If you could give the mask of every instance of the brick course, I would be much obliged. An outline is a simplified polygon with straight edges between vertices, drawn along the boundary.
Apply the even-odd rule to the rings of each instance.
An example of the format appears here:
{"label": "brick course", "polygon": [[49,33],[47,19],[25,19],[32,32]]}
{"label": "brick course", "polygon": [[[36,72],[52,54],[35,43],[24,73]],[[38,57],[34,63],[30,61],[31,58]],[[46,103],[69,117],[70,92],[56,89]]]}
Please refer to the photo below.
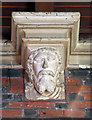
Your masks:
{"label": "brick course", "polygon": [[84,110],[76,109],[66,109],[64,112],[64,116],[67,117],[84,117]]}
{"label": "brick course", "polygon": [[54,102],[32,102],[32,108],[54,108],[55,106],[54,107]]}
{"label": "brick course", "polygon": [[3,109],[2,112],[2,116],[5,117],[23,117],[24,113],[24,112],[23,108],[22,110],[18,109]]}
{"label": "brick course", "polygon": [[90,94],[84,94],[84,100],[92,100],[92,94],[88,93]]}
{"label": "brick course", "polygon": [[9,104],[9,108],[25,108],[25,102],[20,102],[10,101]]}
{"label": "brick course", "polygon": [[13,93],[23,93],[23,85],[11,85],[10,88],[10,92]]}
{"label": "brick course", "polygon": [[84,93],[88,92],[91,92],[91,90],[90,86],[66,86],[66,92],[76,93],[74,92],[78,93],[79,92],[84,92],[82,93],[86,92]]}
{"label": "brick course", "polygon": [[58,109],[44,109],[40,110],[40,116],[43,117],[51,117],[49,116],[53,117],[57,117],[55,116],[59,117],[62,117],[63,115],[63,111]]}
{"label": "brick course", "polygon": [[81,85],[82,83],[82,78],[73,78],[67,77],[66,80],[66,85]]}
{"label": "brick course", "polygon": [[9,77],[3,77],[2,78],[1,77],[2,81],[3,86],[5,84],[9,84]]}
{"label": "brick course", "polygon": [[70,101],[70,107],[73,108],[91,108],[92,106],[91,107],[92,102],[90,101],[81,101],[83,102],[79,101]]}
{"label": "brick course", "polygon": [[12,85],[16,85],[14,86],[18,85],[22,85],[23,87],[23,78],[21,77],[12,77],[10,78],[11,84]]}
{"label": "brick course", "polygon": [[[17,70],[11,69],[13,70],[8,70],[4,69],[3,71],[2,82],[2,101],[3,99],[2,106],[3,110],[2,115],[4,117],[10,117],[17,118],[15,117],[28,118],[50,118],[89,118],[91,117],[90,112],[91,110],[92,112],[92,98],[91,87],[89,83],[90,75],[89,70],[73,69],[69,70],[66,69],[65,72],[65,83],[66,93],[65,91],[66,99],[64,100],[52,100],[54,99],[46,100],[27,100],[25,97],[24,93],[23,76],[23,70],[19,69],[19,72],[17,68]],[[15,73],[17,73],[17,77],[16,75]],[[8,75],[7,73],[8,71]],[[77,72],[79,73],[76,73]]]}

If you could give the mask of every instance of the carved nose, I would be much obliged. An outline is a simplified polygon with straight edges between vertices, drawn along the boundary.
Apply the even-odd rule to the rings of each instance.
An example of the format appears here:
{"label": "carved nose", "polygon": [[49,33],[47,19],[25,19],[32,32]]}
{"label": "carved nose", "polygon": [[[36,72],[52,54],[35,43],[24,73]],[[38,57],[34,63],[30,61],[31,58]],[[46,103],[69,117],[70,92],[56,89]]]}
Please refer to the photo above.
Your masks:
{"label": "carved nose", "polygon": [[44,61],[44,62],[42,67],[45,68],[49,67],[48,66],[48,64],[45,58]]}

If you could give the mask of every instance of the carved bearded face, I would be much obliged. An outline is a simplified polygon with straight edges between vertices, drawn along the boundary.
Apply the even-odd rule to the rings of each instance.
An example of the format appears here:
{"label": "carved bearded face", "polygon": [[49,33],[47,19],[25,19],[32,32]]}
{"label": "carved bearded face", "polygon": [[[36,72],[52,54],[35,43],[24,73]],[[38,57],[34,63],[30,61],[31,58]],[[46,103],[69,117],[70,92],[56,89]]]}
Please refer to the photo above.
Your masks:
{"label": "carved bearded face", "polygon": [[52,51],[44,50],[46,51],[41,51],[36,54],[33,59],[32,65],[33,73],[34,73],[33,76],[34,85],[37,91],[41,94],[42,94],[46,92],[50,93],[50,94],[54,92],[56,85],[56,80],[57,80],[56,76],[59,63],[58,57],[56,53],[54,52],[50,52]]}

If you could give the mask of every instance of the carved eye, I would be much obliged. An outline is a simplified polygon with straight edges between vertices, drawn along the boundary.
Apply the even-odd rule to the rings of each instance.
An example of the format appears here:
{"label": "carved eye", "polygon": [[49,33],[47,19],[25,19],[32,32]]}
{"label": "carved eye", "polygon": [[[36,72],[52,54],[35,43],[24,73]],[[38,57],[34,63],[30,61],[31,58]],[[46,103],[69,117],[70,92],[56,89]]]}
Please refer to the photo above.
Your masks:
{"label": "carved eye", "polygon": [[39,63],[40,62],[44,61],[44,58],[35,58],[34,60]]}

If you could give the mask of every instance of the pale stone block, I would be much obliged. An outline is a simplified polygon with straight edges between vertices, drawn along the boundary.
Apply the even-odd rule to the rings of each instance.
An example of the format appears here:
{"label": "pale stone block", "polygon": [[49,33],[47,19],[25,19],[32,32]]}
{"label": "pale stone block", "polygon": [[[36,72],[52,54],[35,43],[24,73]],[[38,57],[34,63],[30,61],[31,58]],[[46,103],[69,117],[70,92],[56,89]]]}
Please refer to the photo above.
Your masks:
{"label": "pale stone block", "polygon": [[30,38],[28,37],[35,38],[70,38],[70,29],[58,28],[43,28],[39,26],[39,27],[34,28],[30,28],[30,26],[27,27],[31,29],[25,29],[27,28],[23,29],[19,29],[18,27],[17,31],[18,29],[17,36],[17,42],[16,49],[17,53],[20,53],[21,48],[21,44],[22,38]]}
{"label": "pale stone block", "polygon": [[28,26],[31,25],[36,25],[36,27],[42,24],[43,25],[44,23],[45,27],[47,25],[58,25],[56,24],[60,25],[60,24],[68,27],[68,25],[73,25],[73,27],[71,27],[72,31],[71,36],[71,54],[92,54],[92,53],[89,48],[91,44],[86,42],[86,46],[84,43],[80,43],[79,40],[79,32],[80,18],[80,14],[77,12],[62,12],[56,13],[58,12],[45,13],[37,12],[39,13],[27,12],[13,12],[12,15],[12,38],[13,44],[16,48],[17,45],[16,44],[17,39],[16,36],[18,32],[16,34],[16,32],[18,28],[17,26],[19,25],[22,27],[20,28],[27,27],[31,29],[32,28]]}
{"label": "pale stone block", "polygon": [[69,54],[70,49],[69,51],[70,47],[69,48],[70,44],[70,39],[68,38],[23,38],[22,41],[21,57],[21,63],[24,67],[24,69],[26,64],[27,58],[27,53],[28,55],[27,50],[27,45],[31,45],[36,44],[36,45],[43,44],[49,44],[47,45],[52,44],[57,44],[55,45],[59,44],[63,44],[64,46],[64,56],[65,62],[64,67],[67,66],[67,63],[70,52]]}
{"label": "pale stone block", "polygon": [[[91,49],[90,51],[90,46],[92,46],[92,43],[91,45],[90,41],[85,43],[79,41],[79,36],[80,18],[80,13],[74,12],[65,12],[67,13],[59,12],[51,12],[43,13],[39,12],[35,13],[27,12],[14,12],[12,15],[12,37],[13,43],[15,47],[17,46],[18,48],[19,49],[18,45],[22,44],[21,43],[20,40],[21,41],[20,37],[23,38],[24,34],[22,30],[23,29],[55,29],[66,29],[70,30],[70,43],[68,47],[69,49],[68,54],[69,52],[69,57],[67,59],[67,67],[78,67],[83,64],[88,65],[89,67],[90,54],[92,54]],[[87,57],[86,61],[83,59]],[[20,43],[17,44],[17,41],[19,41]],[[51,35],[50,33],[49,37]],[[81,62],[84,61],[85,61],[85,62]],[[86,56],[88,55],[88,57]],[[83,58],[82,56],[84,56]],[[48,31],[47,32],[48,34]]]}
{"label": "pale stone block", "polygon": [[91,68],[92,66],[92,62],[91,64],[92,59],[92,55],[71,55],[68,57],[68,61],[67,66],[69,68]]}
{"label": "pale stone block", "polygon": [[87,69],[88,68],[92,67],[92,64],[90,63],[92,56],[86,55],[81,55],[83,56],[79,55],[70,55],[70,40],[68,37],[67,39],[61,38],[52,38],[54,39],[48,38],[49,39],[43,38],[44,39],[38,38],[23,38],[22,43],[21,58],[21,63],[24,68],[25,68],[26,63],[27,59],[27,45],[32,44],[40,44],[38,43],[43,44],[62,44],[64,45],[65,53],[65,57],[64,55],[65,59],[65,66],[68,68],[78,68],[82,67],[82,64],[84,68],[84,65]]}
{"label": "pale stone block", "polygon": [[29,44],[31,45],[27,45],[27,59],[26,68],[26,72],[28,76],[29,77],[25,77],[25,94],[27,99],[65,99],[65,94],[64,77],[64,68],[65,60],[64,56],[65,54],[64,49],[64,45],[62,44]]}
{"label": "pale stone block", "polygon": [[13,48],[11,44],[12,43],[6,43],[8,44],[4,43],[0,43],[0,49],[1,47],[0,51],[0,55],[16,55],[16,52]]}
{"label": "pale stone block", "polygon": [[[15,12],[13,13],[12,14],[12,39],[14,47],[16,47],[16,37],[17,25],[22,25],[26,26],[24,25],[28,26],[29,24],[32,25],[37,25],[35,26],[43,25],[47,26],[48,24],[48,26],[61,25],[63,27],[64,27],[68,28],[70,24],[71,25],[75,26],[73,27],[71,27],[73,33],[71,33],[71,43],[72,41],[71,48],[71,55],[73,51],[74,52],[75,47],[77,42],[78,42],[79,38],[78,40],[79,36],[78,38],[79,34],[79,28],[80,18],[80,14],[77,12],[52,12],[48,13],[50,12],[43,13],[39,12],[35,13],[27,12]],[[76,52],[75,53],[76,55]]]}

